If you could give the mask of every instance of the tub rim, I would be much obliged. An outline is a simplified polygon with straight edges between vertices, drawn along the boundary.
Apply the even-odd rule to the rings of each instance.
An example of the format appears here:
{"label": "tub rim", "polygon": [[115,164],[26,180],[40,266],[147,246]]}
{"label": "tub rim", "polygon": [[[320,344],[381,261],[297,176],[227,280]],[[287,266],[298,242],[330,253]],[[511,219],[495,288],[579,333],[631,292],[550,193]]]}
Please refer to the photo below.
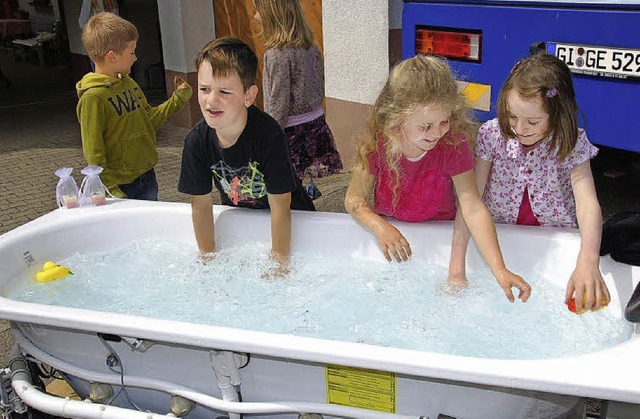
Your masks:
{"label": "tub rim", "polygon": [[[519,360],[471,357],[388,347],[359,343],[255,331],[114,313],[100,312],[100,316],[93,310],[48,305],[44,316],[40,311],[43,304],[27,303],[0,296],[0,317],[10,321],[87,332],[99,332],[190,346],[259,354],[272,357],[387,371],[410,376],[450,380],[478,384],[612,400],[631,403],[640,403],[640,386],[634,379],[640,376],[640,363],[622,362],[635,359],[640,352],[640,342],[637,331],[625,342],[596,352],[569,357],[545,359]],[[0,250],[6,242],[51,222],[72,223],[74,219],[68,216],[72,210],[84,217],[99,217],[102,212],[114,210],[137,213],[147,207],[156,207],[173,211],[190,212],[189,204],[137,202],[116,202],[116,207],[56,210],[0,236]],[[236,208],[217,206],[214,210],[217,218],[224,211],[238,211]],[[640,268],[632,266],[632,278],[635,284],[640,278]],[[320,216],[343,217],[349,215],[333,213],[316,213]],[[498,229],[518,229],[522,227],[498,225]],[[607,256],[601,259],[615,263]]]}

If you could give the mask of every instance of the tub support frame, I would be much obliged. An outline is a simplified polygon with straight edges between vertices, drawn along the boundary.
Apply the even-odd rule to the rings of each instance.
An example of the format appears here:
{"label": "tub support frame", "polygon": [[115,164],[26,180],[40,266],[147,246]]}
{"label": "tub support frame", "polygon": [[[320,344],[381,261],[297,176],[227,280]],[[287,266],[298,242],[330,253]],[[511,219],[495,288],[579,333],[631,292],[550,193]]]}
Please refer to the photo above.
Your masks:
{"label": "tub support frame", "polygon": [[[357,419],[430,419],[426,416],[413,416],[390,413],[337,405],[291,401],[277,402],[231,402],[219,399],[215,397],[197,392],[185,387],[164,381],[132,376],[127,376],[126,381],[126,386],[157,390],[169,394],[180,396],[221,412],[230,412],[238,414],[266,414],[289,413],[297,414],[311,412],[325,415]],[[19,324],[12,323],[12,328],[17,344],[22,351],[29,354],[38,360],[59,370],[79,378],[91,381],[98,381],[118,386],[121,382],[118,377],[90,370],[72,365],[49,354],[39,348],[28,339],[21,330]],[[30,396],[35,393],[22,377],[12,384],[13,388],[28,405],[30,400],[37,400],[36,397],[22,397],[24,395]],[[26,387],[29,391],[18,392],[17,386],[21,389]],[[129,419],[125,416],[113,416],[114,419],[118,418]],[[157,418],[169,418],[169,416],[157,416]],[[124,409],[132,412],[141,413],[130,409]],[[75,418],[82,418],[85,416],[71,416]],[[130,418],[137,419],[138,415]],[[97,416],[102,418],[107,416]]]}

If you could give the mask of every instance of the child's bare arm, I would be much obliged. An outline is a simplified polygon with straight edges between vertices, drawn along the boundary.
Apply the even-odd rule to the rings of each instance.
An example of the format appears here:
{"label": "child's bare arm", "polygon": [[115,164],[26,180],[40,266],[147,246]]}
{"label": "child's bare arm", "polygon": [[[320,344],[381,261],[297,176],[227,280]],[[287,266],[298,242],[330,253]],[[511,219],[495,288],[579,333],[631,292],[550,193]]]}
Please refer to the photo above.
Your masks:
{"label": "child's bare arm", "polygon": [[495,226],[489,212],[480,197],[473,172],[471,170],[452,177],[464,219],[484,259],[489,266],[494,276],[510,301],[515,301],[511,288],[516,286],[520,291],[518,298],[526,302],[531,292],[531,287],[519,276],[511,272],[506,268],[498,242]]}
{"label": "child's bare arm", "polygon": [[468,282],[466,276],[466,255],[469,238],[469,232],[462,215],[462,211],[458,210],[455,217],[454,226],[452,237],[451,250],[448,277],[448,283],[455,286],[461,286],[466,287]]}
{"label": "child's bare arm", "polygon": [[192,221],[197,244],[201,255],[205,255],[210,254],[216,251],[216,247],[214,237],[213,204],[213,198],[211,193],[204,195],[191,195]]}
{"label": "child's bare arm", "polygon": [[[451,255],[449,267],[449,275],[448,280],[449,284],[466,285],[467,282],[465,262],[467,249],[470,236],[469,230],[465,222],[461,210],[459,210],[456,215],[452,240]],[[480,197],[482,197],[493,164],[476,156],[476,168],[474,172],[477,186]]]}
{"label": "child's bare arm", "polygon": [[291,202],[291,192],[282,194],[269,194],[267,195],[271,212],[271,228],[272,248],[271,257],[281,264],[286,264],[290,255],[291,237],[291,212],[290,208]]}
{"label": "child's bare arm", "polygon": [[[597,197],[589,159],[574,168],[571,173],[571,182],[576,204],[576,212],[581,238],[581,244],[575,269],[568,282],[565,302],[569,301],[575,294],[576,298],[576,310],[579,314],[584,309],[598,310],[606,301],[610,301],[610,296],[606,285],[602,277],[599,267],[599,252],[601,240],[602,224],[602,218],[601,209]],[[582,295],[586,295],[586,300],[583,307],[583,302]]]}
{"label": "child's bare arm", "polygon": [[345,198],[345,208],[353,217],[376,235],[379,244],[387,260],[391,261],[393,256],[397,262],[406,261],[412,254],[409,243],[399,231],[385,220],[374,212],[367,202],[367,198],[371,192],[374,186],[375,180],[374,176],[366,172],[363,168],[355,167],[353,170],[351,180]]}

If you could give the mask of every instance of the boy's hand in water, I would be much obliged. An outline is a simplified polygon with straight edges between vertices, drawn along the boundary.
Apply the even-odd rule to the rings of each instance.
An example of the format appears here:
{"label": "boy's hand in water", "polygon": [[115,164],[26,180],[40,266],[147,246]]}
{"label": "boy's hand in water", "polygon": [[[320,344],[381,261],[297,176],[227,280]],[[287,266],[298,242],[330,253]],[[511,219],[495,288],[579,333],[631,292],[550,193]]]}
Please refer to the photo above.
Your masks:
{"label": "boy's hand in water", "polygon": [[408,242],[397,228],[388,223],[383,221],[374,230],[376,233],[377,239],[381,249],[386,258],[390,263],[392,260],[392,256],[398,262],[407,261],[412,254],[410,246]]}
{"label": "boy's hand in water", "polygon": [[186,88],[190,86],[189,85],[187,81],[178,76],[174,76],[174,85],[175,91],[181,90]]}
{"label": "boy's hand in water", "polygon": [[203,265],[207,265],[208,263],[216,259],[217,254],[214,249],[214,251],[210,252],[200,252],[199,255],[199,260]]}
{"label": "boy's hand in water", "polygon": [[498,283],[503,290],[510,303],[516,301],[512,292],[512,287],[517,287],[520,291],[518,297],[522,302],[526,302],[531,294],[531,286],[521,277],[513,273],[506,269],[505,269],[494,275]]}
{"label": "boy's hand in water", "polygon": [[271,267],[261,275],[263,279],[272,278],[270,279],[281,278],[286,276],[290,274],[289,262],[289,258],[278,253],[273,251],[271,251],[269,259],[274,262],[274,266]]}

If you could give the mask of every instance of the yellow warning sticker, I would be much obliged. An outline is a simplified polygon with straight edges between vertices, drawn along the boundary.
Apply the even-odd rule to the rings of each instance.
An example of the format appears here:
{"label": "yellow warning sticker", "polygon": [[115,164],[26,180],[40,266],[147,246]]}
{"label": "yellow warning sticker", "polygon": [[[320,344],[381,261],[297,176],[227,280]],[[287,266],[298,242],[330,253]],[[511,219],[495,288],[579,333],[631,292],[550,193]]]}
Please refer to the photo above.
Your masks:
{"label": "yellow warning sticker", "polygon": [[484,111],[490,111],[491,105],[490,101],[491,97],[491,86],[483,84],[467,82],[462,82],[458,81],[458,86],[465,96],[468,104],[471,108]]}
{"label": "yellow warning sticker", "polygon": [[396,413],[396,377],[394,373],[372,370],[347,367],[335,365],[326,365],[326,373],[327,401],[328,403],[392,413]]}

